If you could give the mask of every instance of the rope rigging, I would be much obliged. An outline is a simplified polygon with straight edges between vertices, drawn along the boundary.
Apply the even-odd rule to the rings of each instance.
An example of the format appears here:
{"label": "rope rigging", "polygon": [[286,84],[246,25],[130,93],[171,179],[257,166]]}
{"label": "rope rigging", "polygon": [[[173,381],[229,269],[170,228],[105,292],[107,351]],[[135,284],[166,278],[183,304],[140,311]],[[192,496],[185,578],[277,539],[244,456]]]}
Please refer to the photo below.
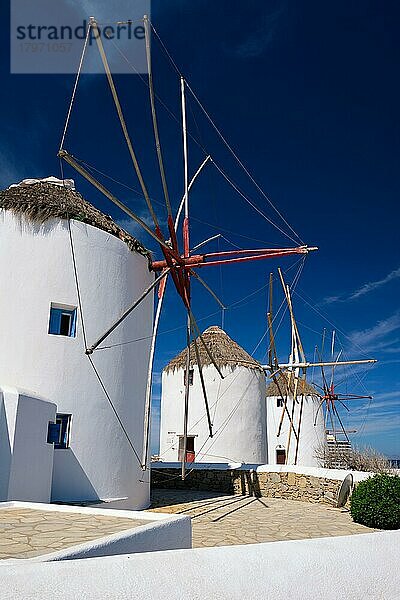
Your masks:
{"label": "rope rigging", "polygon": [[[287,234],[256,206],[253,201],[249,198],[244,193],[229,177],[213,158],[209,154],[194,175],[189,186],[189,191],[194,181],[207,161],[209,160],[227,183],[263,218],[282,234],[295,243],[298,243],[294,238]],[[86,161],[74,156],[74,160],[81,165],[85,166],[88,171],[93,171],[116,183],[142,197],[143,197],[143,194],[134,188],[112,177],[90,164]],[[271,243],[269,242],[248,236],[210,224],[195,217],[191,218],[196,221],[226,232],[254,241],[265,243],[271,245]],[[151,197],[150,196],[152,202],[163,207],[165,204]],[[181,210],[181,206],[177,214],[175,225],[177,225],[182,208]]]}
{"label": "rope rigging", "polygon": [[[107,179],[113,182],[143,198],[143,194],[138,190],[127,184],[111,176],[89,163],[74,156],[75,160],[85,167],[88,171],[92,171],[101,175]],[[224,228],[219,225],[215,225],[200,219],[196,217],[192,216],[191,219],[199,223],[219,231],[223,231],[241,238],[260,243],[273,246],[272,242],[266,240],[249,236],[239,232]],[[244,248],[237,245],[220,233],[217,235],[237,249],[241,250]],[[151,196],[152,203],[160,206],[164,206],[164,203]],[[193,180],[196,176],[197,172],[192,179]]]}
{"label": "rope rigging", "polygon": [[[87,354],[87,357],[92,368],[103,392],[120,426],[128,443],[132,450],[135,457],[141,466],[142,462],[136,449],[124,425],[112,400],[109,394],[97,368],[95,365],[91,356]],[[87,338],[82,303],[82,299],[78,275],[76,257],[71,227],[71,221],[69,217],[67,220],[72,261],[74,277],[77,295],[79,311],[82,327],[82,332],[85,349],[87,348]]]}
{"label": "rope rigging", "polygon": [[81,55],[77,73],[75,80],[71,99],[68,110],[64,128],[62,135],[59,149],[61,150],[63,147],[70,119],[73,105],[75,100],[78,84],[82,69],[85,55],[89,38],[91,27],[91,23],[89,22],[83,48]]}
{"label": "rope rigging", "polygon": [[[332,327],[351,343],[354,347],[359,349],[359,350],[364,356],[368,356],[365,350],[358,344],[353,340],[340,328],[329,319],[322,311],[317,308],[318,303],[309,297],[303,289],[299,288],[301,290],[301,294],[297,289],[294,293],[310,308],[319,316],[323,319]],[[305,295],[309,300],[304,297]]]}
{"label": "rope rigging", "polygon": [[[186,86],[208,120],[236,161],[246,174],[258,190],[273,209],[283,222],[297,238],[300,244],[304,244],[301,238],[283,216],[254,178],[228,142],[207,111],[186,79]],[[183,76],[159,35],[154,26],[151,24],[152,29],[166,54],[174,68],[180,77],[184,77]]]}
{"label": "rope rigging", "polygon": [[[241,309],[244,306],[253,301],[250,298],[254,299],[255,296],[267,288],[269,284],[266,284],[258,288],[249,294],[227,306],[224,307],[224,311]],[[95,352],[121,346],[148,340],[152,338],[152,336],[143,336],[135,339],[106,346],[100,346],[95,349]],[[182,325],[167,330],[159,331],[157,336],[166,335],[186,328],[186,325]],[[220,311],[215,311],[203,317],[197,319],[197,323],[208,320],[213,317],[220,314]],[[290,266],[283,272],[287,273],[297,265],[302,259],[300,259]],[[283,300],[280,307],[276,313],[273,322],[278,316],[281,309],[284,305],[284,300]],[[255,351],[251,354],[253,355]]]}
{"label": "rope rigging", "polygon": [[[127,146],[149,211],[156,226],[160,234],[157,218],[151,204],[151,199],[144,181],[142,175],[136,155],[133,148],[115,86],[104,50],[100,37],[96,35],[96,40],[108,81]],[[223,142],[227,146],[246,173],[268,200],[270,204],[297,239],[288,234],[261,211],[238,187],[226,174],[222,168],[213,160],[216,168],[224,178],[245,200],[255,210],[274,227],[289,239],[297,244],[299,240],[303,244],[301,239],[280,213],[254,180],[242,162],[229,145],[226,140],[194,93],[185,79],[184,84],[205,112],[209,121],[218,132]],[[155,107],[155,99],[162,102],[154,92],[152,80],[151,60],[148,49],[146,53],[149,68],[150,68],[148,82],[141,76],[141,81],[149,88],[154,133],[158,160],[168,214],[171,215],[171,209],[161,151]],[[77,75],[60,146],[60,150],[62,151],[71,115],[88,40],[91,28],[97,31],[97,23],[93,18],[89,23]],[[201,143],[188,131],[188,135],[195,141],[205,154],[209,154]],[[110,40],[124,58],[129,62],[113,40]],[[179,119],[168,109],[169,114],[179,123]],[[152,24],[147,21],[147,27],[150,25],[155,34],[159,37]],[[169,108],[164,104],[164,108]]]}

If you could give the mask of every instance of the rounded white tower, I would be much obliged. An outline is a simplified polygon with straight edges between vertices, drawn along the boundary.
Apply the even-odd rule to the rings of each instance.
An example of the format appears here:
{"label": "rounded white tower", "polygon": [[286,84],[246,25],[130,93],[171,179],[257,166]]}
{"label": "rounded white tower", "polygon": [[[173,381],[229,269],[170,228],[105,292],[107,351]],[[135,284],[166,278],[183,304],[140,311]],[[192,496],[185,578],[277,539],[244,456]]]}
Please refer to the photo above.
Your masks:
{"label": "rounded white tower", "polygon": [[[206,463],[238,462],[264,464],[266,460],[265,376],[259,363],[255,360],[220,328],[213,325],[203,333],[203,338],[225,378],[220,377],[199,339],[197,343],[201,360],[213,427],[213,437],[210,438],[198,366],[193,341],[190,347],[190,369],[189,374],[190,390],[187,453],[187,460]],[[160,457],[162,461],[175,462],[181,459],[183,440],[183,429],[186,352],[186,348],[164,368],[162,376],[162,388],[160,434]]]}
{"label": "rounded white tower", "polygon": [[[293,394],[286,375],[280,375],[277,379],[277,383],[272,382],[267,385],[266,396],[267,429],[268,449],[268,464],[281,464],[309,466],[320,466],[315,456],[315,450],[325,439],[324,421],[322,408],[318,411],[320,400],[318,393],[312,386],[303,381],[299,382],[297,393],[297,401],[293,401]],[[301,422],[299,440],[295,439],[299,424]]]}
{"label": "rounded white tower", "polygon": [[138,460],[112,408],[112,403],[139,457],[142,451],[144,403],[153,310],[152,293],[110,336],[89,358],[84,352],[133,302],[154,279],[148,268],[148,252],[141,244],[77,193],[71,181],[48,180],[27,180],[0,193],[0,275],[2,283],[0,298],[0,384],[25,388],[56,404],[60,437],[55,445],[52,487],[52,499],[56,501],[83,501],[112,500],[127,508],[143,508],[149,504],[149,474],[142,472]]}

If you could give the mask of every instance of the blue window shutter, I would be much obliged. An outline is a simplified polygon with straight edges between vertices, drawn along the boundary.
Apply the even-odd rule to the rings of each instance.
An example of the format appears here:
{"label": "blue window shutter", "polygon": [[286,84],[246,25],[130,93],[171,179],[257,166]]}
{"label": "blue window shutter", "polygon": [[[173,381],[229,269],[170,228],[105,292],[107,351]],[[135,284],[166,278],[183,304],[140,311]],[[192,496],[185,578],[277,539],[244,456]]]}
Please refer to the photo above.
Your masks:
{"label": "blue window shutter", "polygon": [[61,312],[63,312],[59,309],[53,308],[50,309],[49,334],[59,334],[60,330]]}
{"label": "blue window shutter", "polygon": [[[76,337],[76,331],[77,309],[75,308],[67,309],[69,308],[56,308],[51,305],[50,312],[49,326],[48,333],[50,334],[57,335],[61,335],[71,337]],[[65,326],[63,329],[63,333],[61,333],[62,321],[63,315],[70,315],[69,327],[68,334],[65,330]]]}
{"label": "blue window shutter", "polygon": [[55,449],[65,449],[69,447],[69,438],[70,432],[71,420],[72,414],[65,414],[57,413],[56,418],[57,425],[59,426],[59,440],[55,444]]}
{"label": "blue window shutter", "polygon": [[72,319],[70,331],[70,337],[75,337],[76,335],[76,324],[77,314],[77,310],[76,308],[73,312],[72,310]]}
{"label": "blue window shutter", "polygon": [[61,425],[58,423],[49,422],[48,426],[48,430],[47,443],[55,443],[59,444],[60,440],[61,429]]}

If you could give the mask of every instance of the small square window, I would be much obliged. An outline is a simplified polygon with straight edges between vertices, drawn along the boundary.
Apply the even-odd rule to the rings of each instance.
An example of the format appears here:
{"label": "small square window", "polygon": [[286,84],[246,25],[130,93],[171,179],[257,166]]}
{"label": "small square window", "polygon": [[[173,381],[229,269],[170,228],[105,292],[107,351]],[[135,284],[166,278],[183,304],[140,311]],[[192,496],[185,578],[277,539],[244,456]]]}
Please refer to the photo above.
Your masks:
{"label": "small square window", "polygon": [[286,464],[286,451],[284,448],[280,447],[279,446],[276,450],[276,464],[282,464],[282,465]]}
{"label": "small square window", "polygon": [[277,398],[277,407],[282,407],[284,406],[284,402],[283,398]]}
{"label": "small square window", "polygon": [[66,306],[52,303],[50,309],[49,328],[47,333],[54,335],[60,335],[68,337],[76,337],[76,317],[77,311],[76,307]]}
{"label": "small square window", "polygon": [[70,442],[71,422],[72,418],[72,414],[65,414],[57,413],[56,418],[56,423],[59,427],[59,439],[55,442],[54,447],[57,449],[65,449],[69,448]]}
{"label": "small square window", "polygon": [[[191,367],[189,370],[189,385],[193,385],[194,371],[193,367],[192,369]],[[184,385],[186,385],[186,369],[184,372]]]}
{"label": "small square window", "polygon": [[60,441],[61,427],[60,423],[49,422],[48,425],[47,443],[52,444],[59,444]]}
{"label": "small square window", "polygon": [[[195,436],[187,436],[186,445],[186,462],[194,462],[195,456]],[[178,460],[179,461],[183,461],[184,436],[179,436]]]}

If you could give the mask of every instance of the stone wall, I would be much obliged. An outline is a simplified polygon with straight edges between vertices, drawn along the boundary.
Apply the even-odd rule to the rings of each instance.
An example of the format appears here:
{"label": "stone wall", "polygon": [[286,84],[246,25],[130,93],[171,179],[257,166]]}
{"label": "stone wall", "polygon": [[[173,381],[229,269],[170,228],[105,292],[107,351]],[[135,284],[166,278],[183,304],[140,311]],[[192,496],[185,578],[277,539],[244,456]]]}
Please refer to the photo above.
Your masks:
{"label": "stone wall", "polygon": [[224,470],[202,469],[191,470],[183,482],[180,477],[180,470],[172,468],[158,468],[151,471],[151,484],[153,488],[195,490],[212,491],[235,495],[249,495],[261,497],[271,497],[289,499],[307,502],[335,504],[341,483],[340,480],[291,472],[261,472],[251,469],[228,469]]}

